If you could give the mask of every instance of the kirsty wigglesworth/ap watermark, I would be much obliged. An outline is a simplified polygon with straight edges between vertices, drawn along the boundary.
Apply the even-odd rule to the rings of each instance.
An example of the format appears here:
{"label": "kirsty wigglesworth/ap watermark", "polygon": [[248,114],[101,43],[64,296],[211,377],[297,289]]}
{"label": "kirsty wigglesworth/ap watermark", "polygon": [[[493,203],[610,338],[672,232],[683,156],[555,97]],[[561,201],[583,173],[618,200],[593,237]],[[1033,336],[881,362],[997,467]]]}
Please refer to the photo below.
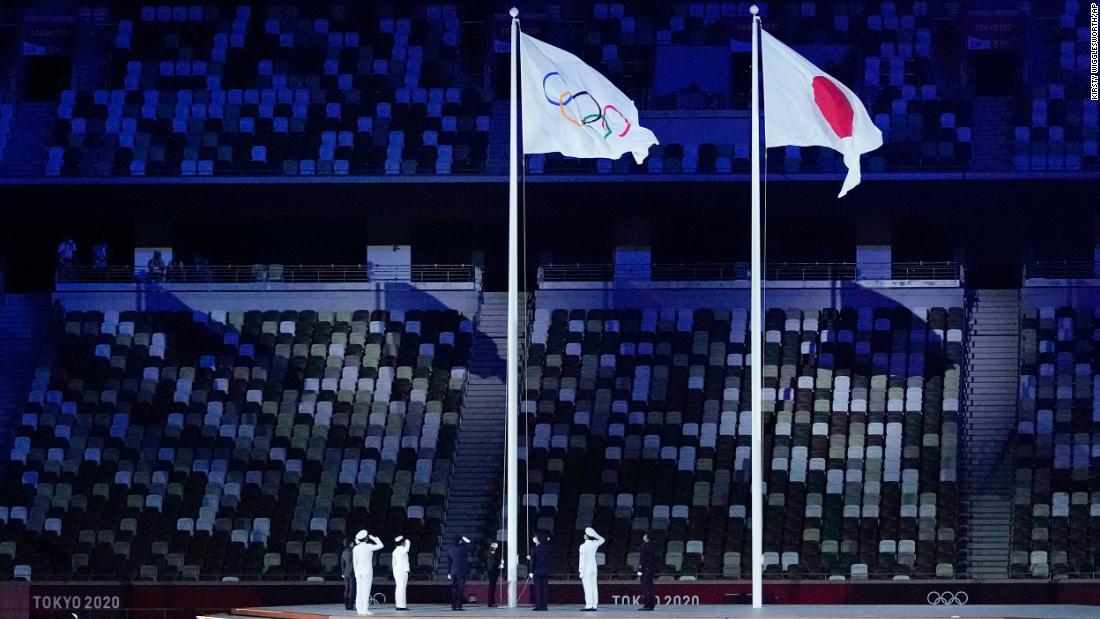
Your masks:
{"label": "kirsty wigglesworth/ap watermark", "polygon": [[1090,50],[1090,98],[1094,101],[1100,100],[1100,96],[1098,80],[1100,76],[1098,76],[1098,21],[1100,21],[1100,16],[1098,16],[1098,5],[1095,1],[1090,4],[1090,36],[1089,40]]}

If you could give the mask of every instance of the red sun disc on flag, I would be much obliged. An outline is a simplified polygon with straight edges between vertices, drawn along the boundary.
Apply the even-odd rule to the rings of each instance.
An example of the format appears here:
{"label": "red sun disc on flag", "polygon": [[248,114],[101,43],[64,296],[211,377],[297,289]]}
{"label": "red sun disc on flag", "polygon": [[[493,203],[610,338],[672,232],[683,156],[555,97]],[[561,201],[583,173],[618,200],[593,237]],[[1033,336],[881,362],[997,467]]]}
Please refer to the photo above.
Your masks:
{"label": "red sun disc on flag", "polygon": [[825,76],[815,76],[812,82],[815,103],[823,116],[838,137],[845,138],[852,135],[853,118],[854,114],[852,106],[845,95],[832,80]]}

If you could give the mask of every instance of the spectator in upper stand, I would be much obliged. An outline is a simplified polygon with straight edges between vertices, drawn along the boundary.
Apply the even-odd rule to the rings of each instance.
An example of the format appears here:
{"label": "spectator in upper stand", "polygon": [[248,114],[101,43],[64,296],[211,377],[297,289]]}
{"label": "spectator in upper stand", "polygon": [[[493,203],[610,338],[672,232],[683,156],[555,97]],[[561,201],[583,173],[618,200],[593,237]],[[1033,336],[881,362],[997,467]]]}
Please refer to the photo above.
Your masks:
{"label": "spectator in upper stand", "polygon": [[209,282],[213,281],[212,271],[208,259],[202,255],[194,255],[195,269],[195,275],[196,281],[205,282]]}
{"label": "spectator in upper stand", "polygon": [[154,251],[153,255],[149,260],[147,264],[148,271],[147,276],[148,281],[155,282],[160,282],[164,280],[165,264],[160,251]]}
{"label": "spectator in upper stand", "polygon": [[186,275],[185,265],[181,258],[177,256],[173,256],[167,267],[167,281],[180,282],[185,281]]}
{"label": "spectator in upper stand", "polygon": [[108,247],[107,243],[100,243],[93,246],[93,268],[102,269],[108,267]]}
{"label": "spectator in upper stand", "polygon": [[75,241],[73,241],[71,237],[67,237],[57,248],[58,258],[59,265],[68,266],[75,264],[77,248]]}

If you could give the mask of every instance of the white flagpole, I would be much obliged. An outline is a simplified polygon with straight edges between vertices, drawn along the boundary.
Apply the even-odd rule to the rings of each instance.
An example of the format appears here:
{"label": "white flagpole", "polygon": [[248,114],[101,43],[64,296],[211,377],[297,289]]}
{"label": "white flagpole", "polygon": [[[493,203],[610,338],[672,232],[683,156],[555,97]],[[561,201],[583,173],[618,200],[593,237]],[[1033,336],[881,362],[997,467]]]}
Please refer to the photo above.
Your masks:
{"label": "white flagpole", "polygon": [[752,602],[753,608],[762,608],[763,500],[762,491],[763,481],[762,418],[763,310],[762,295],[763,267],[761,242],[759,100],[759,19],[757,6],[753,5],[750,9],[752,15],[751,104],[751,258],[750,326],[751,332],[751,484]]}
{"label": "white flagpole", "polygon": [[506,483],[507,487],[506,532],[508,599],[508,606],[514,609],[517,605],[518,517],[518,335],[518,179],[517,80],[518,33],[519,29],[518,9],[514,7],[508,12],[512,18],[511,30],[510,85],[509,205],[508,242],[508,284],[506,374]]}

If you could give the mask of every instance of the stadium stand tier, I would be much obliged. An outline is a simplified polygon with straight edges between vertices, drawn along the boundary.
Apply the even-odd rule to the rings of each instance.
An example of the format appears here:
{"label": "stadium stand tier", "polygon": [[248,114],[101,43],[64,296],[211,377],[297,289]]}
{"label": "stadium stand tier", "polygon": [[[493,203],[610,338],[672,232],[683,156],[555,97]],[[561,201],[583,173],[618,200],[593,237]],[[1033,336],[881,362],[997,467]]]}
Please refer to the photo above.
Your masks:
{"label": "stadium stand tier", "polygon": [[[502,174],[507,120],[501,64],[505,16],[480,3],[320,3],[306,5],[231,3],[176,5],[112,4],[102,20],[82,20],[89,41],[103,40],[103,48],[81,49],[104,67],[59,93],[45,145],[48,151],[41,174],[69,176],[387,175]],[[958,68],[968,55],[983,53],[980,42],[970,49],[960,28],[970,10],[951,2],[877,0],[869,3],[841,1],[760,3],[765,26],[853,88],[884,135],[885,147],[868,156],[870,172],[942,171],[1066,171],[1098,169],[1098,105],[1086,94],[1089,38],[1086,12],[1078,0],[1023,5],[1017,17],[1034,28],[1012,44],[1018,58],[1003,71],[1021,73],[1014,93],[986,94]],[[749,2],[601,3],[547,2],[523,14],[528,31],[583,58],[633,97],[646,120],[652,112],[673,127],[641,166],[629,160],[578,160],[555,155],[532,155],[527,170],[534,174],[715,174],[748,172],[747,137],[728,127],[719,132],[693,130],[691,121],[677,124],[676,114],[710,113],[719,125],[747,107],[747,94],[731,78],[709,93],[695,82],[679,86],[661,81],[673,61],[702,63],[716,49],[731,66],[748,60]],[[843,169],[841,158],[831,150],[788,148],[768,161],[769,170],[784,173],[835,173]],[[0,104],[0,155],[10,117],[18,119],[19,100]],[[975,131],[991,146],[975,154]]]}
{"label": "stadium stand tier", "polygon": [[[642,535],[648,531],[660,544],[666,575],[679,579],[747,577],[749,549],[748,496],[750,414],[748,323],[745,309],[649,310],[539,309],[534,312],[523,399],[528,443],[520,465],[527,476],[525,533],[547,531],[555,540],[556,572],[569,573],[585,527],[592,526],[609,540],[597,558],[610,576],[632,576]],[[956,559],[959,392],[965,320],[962,308],[849,308],[842,309],[770,309],[765,318],[764,366],[766,517],[764,534],[766,575],[773,578],[874,578],[953,577]]]}
{"label": "stadium stand tier", "polygon": [[0,578],[66,579],[107,578],[151,580],[339,578],[338,556],[348,534],[365,527],[385,538],[401,534],[413,539],[413,576],[434,572],[472,340],[472,322],[454,310],[296,311],[231,312],[69,312],[59,326],[56,341],[37,371],[7,463],[0,508]]}

